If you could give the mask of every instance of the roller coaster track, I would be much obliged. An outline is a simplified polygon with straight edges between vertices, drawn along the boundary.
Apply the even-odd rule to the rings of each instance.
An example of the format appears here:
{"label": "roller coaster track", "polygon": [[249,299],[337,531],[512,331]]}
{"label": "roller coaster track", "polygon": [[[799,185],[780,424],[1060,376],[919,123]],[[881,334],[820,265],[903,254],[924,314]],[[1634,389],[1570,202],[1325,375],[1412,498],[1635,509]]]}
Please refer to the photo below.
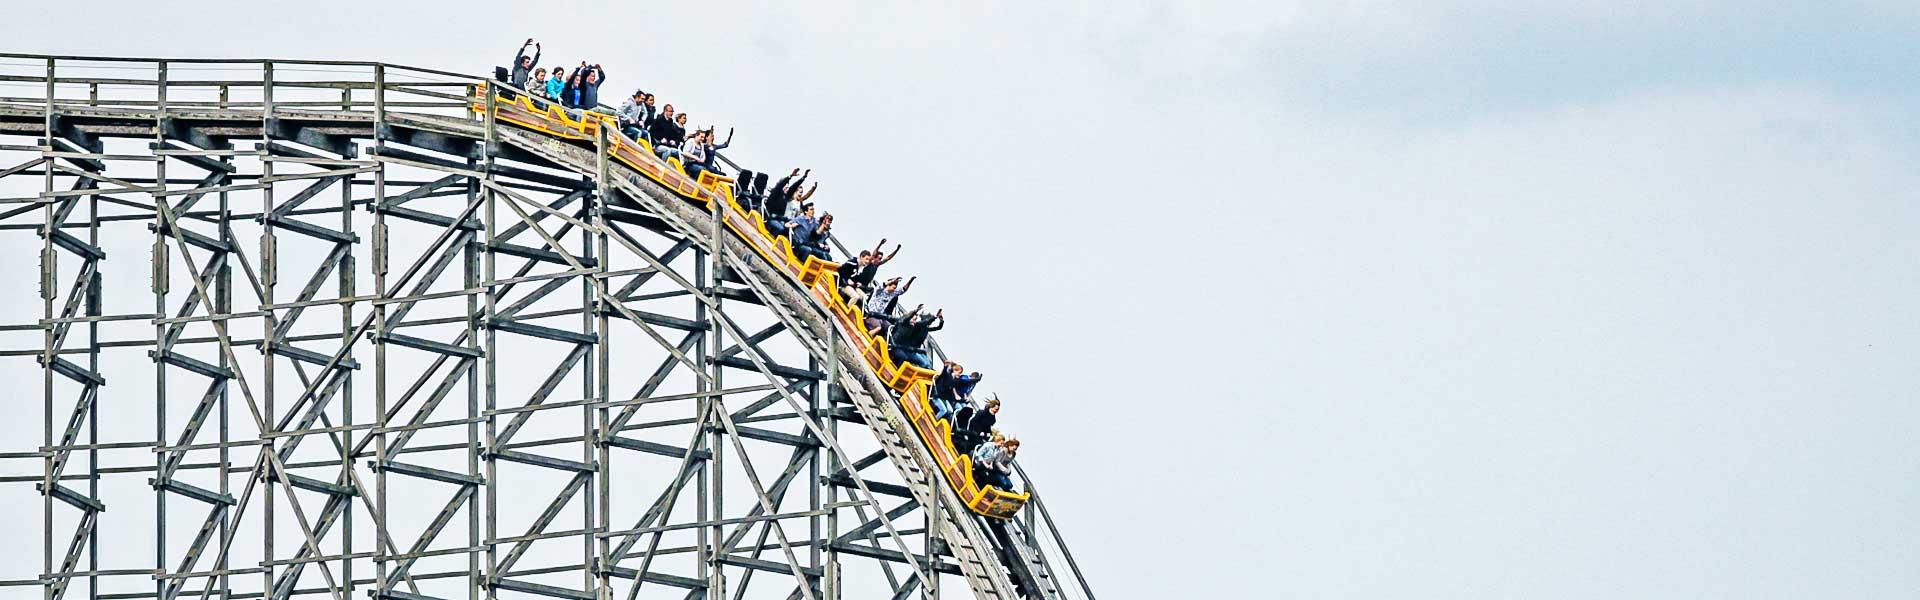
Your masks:
{"label": "roller coaster track", "polygon": [[[939,597],[954,576],[977,598],[1093,598],[1027,474],[1019,496],[977,487],[924,412],[924,374],[892,366],[833,297],[831,276],[754,230],[721,181],[688,179],[649,154],[637,160],[607,128],[533,128],[510,123],[500,104],[514,98],[479,78],[415,67],[342,61],[106,58],[0,54],[0,143],[0,174],[0,241],[31,239],[4,259],[20,277],[1,326],[0,375],[38,374],[40,439],[0,451],[0,493],[32,496],[40,506],[42,564],[0,571],[0,586],[37,586],[45,598],[371,597],[400,599],[546,597],[577,599]],[[133,430],[125,419],[152,419],[150,436],[102,433]],[[124,290],[126,272],[145,273],[149,286]],[[22,296],[41,308],[39,317],[19,317]],[[126,448],[153,459],[126,463]]]}

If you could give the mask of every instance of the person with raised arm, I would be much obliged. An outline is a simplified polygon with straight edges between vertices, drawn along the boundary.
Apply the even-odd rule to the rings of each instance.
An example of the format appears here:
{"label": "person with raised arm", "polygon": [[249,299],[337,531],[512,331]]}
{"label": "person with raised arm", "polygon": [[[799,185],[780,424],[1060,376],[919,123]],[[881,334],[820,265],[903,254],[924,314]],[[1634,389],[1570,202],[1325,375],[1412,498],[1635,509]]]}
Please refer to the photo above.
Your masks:
{"label": "person with raised arm", "polygon": [[577,109],[581,108],[582,90],[585,85],[585,78],[586,70],[582,68],[577,68],[570,73],[561,91],[559,101],[564,108]]}
{"label": "person with raised arm", "polygon": [[900,277],[895,277],[885,282],[881,288],[871,293],[862,307],[865,318],[865,324],[869,332],[876,335],[887,336],[887,330],[892,324],[892,314],[900,296],[908,290],[917,277],[907,279],[903,285]]}
{"label": "person with raised arm", "polygon": [[[873,259],[873,252],[868,250],[861,250],[858,255],[840,264],[836,269],[836,280],[841,301],[848,305],[857,308],[863,304],[867,294],[866,290],[854,283],[853,278],[860,270],[865,268]],[[748,176],[752,172],[742,172],[742,178]]]}
{"label": "person with raised arm", "polygon": [[703,143],[705,158],[701,165],[702,170],[712,172],[717,175],[724,176],[725,172],[720,168],[718,151],[729,147],[734,131],[731,127],[726,140],[718,143],[714,143],[715,132],[713,127],[709,127],[705,132]]}
{"label": "person with raised arm", "polygon": [[583,62],[579,70],[586,70],[586,75],[582,82],[579,94],[580,109],[612,115],[612,110],[599,107],[598,92],[600,87],[605,81],[607,76],[600,64],[587,65]]}
{"label": "person with raised arm", "polygon": [[907,362],[924,369],[932,370],[931,358],[925,347],[931,332],[938,331],[944,327],[944,313],[943,308],[930,316],[921,312],[925,305],[919,305],[895,326],[889,340],[889,352],[892,360]]}
{"label": "person with raised arm", "polygon": [[764,202],[764,210],[762,217],[769,232],[774,236],[788,235],[787,226],[793,215],[789,215],[789,209],[795,205],[794,200],[795,192],[810,175],[810,169],[803,171],[796,167],[789,174],[776,182],[772,190],[767,193]]}
{"label": "person with raised arm", "polygon": [[[539,60],[542,46],[532,38],[528,38],[519,49],[514,60],[509,83],[518,88],[525,88],[531,73]],[[530,46],[535,49],[534,55],[530,57],[526,55],[526,49]]]}
{"label": "person with raised arm", "polygon": [[897,244],[895,250],[887,254],[883,249],[887,240],[883,238],[869,254],[871,259],[853,272],[850,276],[843,277],[843,283],[858,287],[863,293],[872,291],[879,267],[893,260],[898,254],[903,246]]}

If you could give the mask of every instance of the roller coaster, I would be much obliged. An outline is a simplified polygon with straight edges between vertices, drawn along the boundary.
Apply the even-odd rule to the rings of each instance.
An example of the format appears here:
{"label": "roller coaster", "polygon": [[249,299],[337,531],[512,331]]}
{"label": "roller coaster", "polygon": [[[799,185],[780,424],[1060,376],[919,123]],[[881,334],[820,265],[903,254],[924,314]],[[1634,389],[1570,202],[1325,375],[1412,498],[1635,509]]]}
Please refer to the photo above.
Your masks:
{"label": "roller coaster", "polygon": [[931,370],[891,360],[887,344],[840,295],[834,260],[800,256],[734,195],[733,180],[705,171],[694,177],[618,131],[609,115],[562,109],[485,78],[386,63],[252,59],[161,59],[0,54],[0,142],[0,205],[0,251],[15,278],[0,332],[0,374],[33,383],[41,402],[21,393],[0,459],[0,501],[20,509],[8,523],[25,535],[31,505],[39,509],[41,560],[0,567],[0,587],[40,587],[42,598],[280,598],[366,594],[376,598],[934,598],[960,590],[981,598],[1093,598],[1032,478],[1015,464],[1018,493],[982,484],[929,404]]}

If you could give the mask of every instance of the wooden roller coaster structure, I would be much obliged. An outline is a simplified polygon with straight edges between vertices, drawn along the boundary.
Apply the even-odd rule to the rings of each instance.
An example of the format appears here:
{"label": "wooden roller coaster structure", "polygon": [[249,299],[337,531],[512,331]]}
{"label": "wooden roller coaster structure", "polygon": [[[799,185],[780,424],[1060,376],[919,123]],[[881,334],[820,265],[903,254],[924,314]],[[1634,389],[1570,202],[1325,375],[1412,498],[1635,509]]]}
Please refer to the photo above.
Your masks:
{"label": "wooden roller coaster structure", "polygon": [[13,508],[9,531],[40,531],[40,559],[0,566],[0,587],[37,588],[44,599],[375,597],[399,599],[549,597],[573,599],[937,597],[958,592],[982,598],[1093,598],[1032,479],[1016,468],[1019,493],[980,485],[927,405],[929,371],[897,363],[838,295],[830,263],[798,257],[734,199],[726,177],[689,178],[595,114],[560,110],[480,78],[423,68],[345,61],[120,58],[0,54],[0,251],[16,283],[1,297],[0,374],[19,382],[0,456],[0,506]]}

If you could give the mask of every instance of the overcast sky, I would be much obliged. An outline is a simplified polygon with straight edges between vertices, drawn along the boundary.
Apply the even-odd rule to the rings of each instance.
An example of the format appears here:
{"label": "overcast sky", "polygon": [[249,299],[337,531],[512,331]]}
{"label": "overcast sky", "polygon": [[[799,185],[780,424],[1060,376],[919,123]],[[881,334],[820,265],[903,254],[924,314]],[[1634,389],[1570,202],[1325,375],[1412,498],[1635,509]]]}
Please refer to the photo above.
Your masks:
{"label": "overcast sky", "polygon": [[1009,402],[1001,423],[1026,441],[1022,455],[1101,598],[1910,598],[1920,591],[1920,269],[1920,3],[1888,1],[1575,2],[1517,9],[1504,2],[1082,2],[830,4],[383,2],[357,12],[342,2],[66,3],[8,15],[6,51],[144,56],[362,59],[485,74],[529,35],[544,41],[548,61],[604,63],[611,99],[641,86],[707,124],[738,128],[730,155],[753,167],[811,166],[843,238],[907,243],[892,272],[921,276],[912,296],[948,310],[942,342]]}

